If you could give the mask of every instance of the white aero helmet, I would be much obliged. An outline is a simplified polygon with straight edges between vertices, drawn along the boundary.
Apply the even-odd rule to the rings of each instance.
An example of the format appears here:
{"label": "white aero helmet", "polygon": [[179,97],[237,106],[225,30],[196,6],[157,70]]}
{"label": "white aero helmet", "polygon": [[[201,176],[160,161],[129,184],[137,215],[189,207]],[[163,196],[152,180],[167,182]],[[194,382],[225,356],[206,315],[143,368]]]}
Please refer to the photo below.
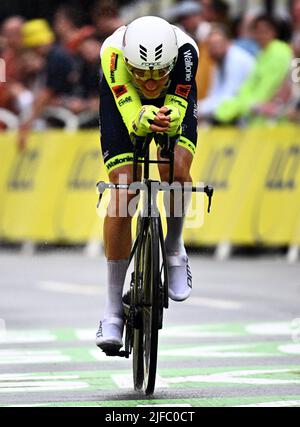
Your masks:
{"label": "white aero helmet", "polygon": [[143,70],[158,70],[168,68],[170,72],[177,60],[178,52],[178,47],[176,35],[173,26],[162,18],[151,16],[145,16],[135,20],[128,25],[124,35],[123,44],[123,51],[126,64],[132,67]]}

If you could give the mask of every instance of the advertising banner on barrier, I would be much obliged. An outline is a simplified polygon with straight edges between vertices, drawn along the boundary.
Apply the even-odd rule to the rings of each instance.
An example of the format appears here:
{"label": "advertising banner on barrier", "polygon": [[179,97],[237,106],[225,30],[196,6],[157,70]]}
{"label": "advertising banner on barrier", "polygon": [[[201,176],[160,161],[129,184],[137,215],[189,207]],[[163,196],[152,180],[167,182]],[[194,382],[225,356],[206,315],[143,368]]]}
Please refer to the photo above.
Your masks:
{"label": "advertising banner on barrier", "polygon": [[186,237],[191,244],[196,244],[214,245],[221,241],[226,241],[230,239],[240,211],[243,201],[246,196],[243,191],[243,187],[252,169],[251,156],[253,156],[252,149],[247,143],[244,137],[244,131],[240,131],[232,128],[217,128],[199,132],[198,145],[196,154],[192,169],[192,176],[195,181],[203,181],[214,186],[215,191],[212,210],[210,214],[204,216],[204,224],[195,229],[186,230]]}
{"label": "advertising banner on barrier", "polygon": [[[199,129],[198,146],[192,168],[192,176],[195,185],[204,182],[214,186],[215,190],[212,213],[206,214],[207,200],[195,204],[195,193],[191,210],[195,212],[186,219],[185,242],[191,245],[214,245],[224,241],[236,244],[254,244],[261,243],[271,245],[300,244],[300,146],[299,127],[288,125],[265,126],[244,129],[228,128]],[[106,193],[100,208],[96,210],[97,198],[96,181],[108,179],[103,164],[97,131],[85,131],[73,133],[61,131],[32,133],[27,149],[22,154],[16,151],[14,132],[1,134],[0,147],[0,239],[16,242],[22,241],[82,243],[92,239],[102,239],[103,221],[110,194]],[[153,165],[150,176],[158,180],[157,169]],[[156,149],[153,145],[151,153],[155,156]],[[160,207],[163,199],[160,194]]]}
{"label": "advertising banner on barrier", "polygon": [[[98,138],[95,132],[76,133],[52,132],[32,134],[27,150],[22,153],[14,152],[5,171],[1,168],[0,179],[5,181],[0,194],[1,207],[0,220],[0,234],[2,238],[14,241],[30,240],[42,242],[64,241],[75,242],[84,242],[90,238],[91,233],[98,237],[101,229],[96,211],[96,183],[105,173],[100,154]],[[6,146],[1,155],[14,146],[14,140],[15,136],[6,134],[2,146]]]}
{"label": "advertising banner on barrier", "polygon": [[300,147],[299,128],[291,125],[278,125],[274,126],[253,127],[241,130],[219,129],[199,132],[199,146],[193,167],[193,177],[200,177],[205,181],[215,186],[215,195],[212,213],[205,217],[205,224],[197,230],[186,230],[186,237],[192,244],[214,245],[220,242],[229,242],[234,244],[249,245],[260,243],[270,245],[286,245],[295,239],[295,228],[300,216]]}
{"label": "advertising banner on barrier", "polygon": [[278,125],[271,127],[259,128],[245,131],[245,137],[249,143],[253,148],[254,157],[252,165],[252,170],[243,188],[247,196],[239,215],[237,223],[229,239],[234,243],[261,243],[269,245],[288,245],[293,239],[296,224],[299,220],[300,210],[300,147],[299,128],[289,125]]}

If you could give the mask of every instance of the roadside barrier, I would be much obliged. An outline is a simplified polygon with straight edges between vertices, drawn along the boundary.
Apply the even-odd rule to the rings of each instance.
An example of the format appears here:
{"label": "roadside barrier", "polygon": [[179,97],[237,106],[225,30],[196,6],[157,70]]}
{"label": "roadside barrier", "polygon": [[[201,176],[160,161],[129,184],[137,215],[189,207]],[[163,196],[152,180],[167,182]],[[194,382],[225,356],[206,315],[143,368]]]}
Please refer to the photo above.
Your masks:
{"label": "roadside barrier", "polygon": [[[211,183],[215,188],[215,195],[211,214],[204,213],[204,225],[185,229],[186,242],[192,245],[253,245],[262,244],[272,246],[287,245],[297,249],[300,245],[300,128],[289,124],[273,125],[242,129],[228,128],[199,129],[198,146],[192,168],[193,181]],[[25,241],[83,243],[102,239],[102,220],[96,212],[97,197],[95,184],[98,180],[107,179],[101,156],[98,131],[48,131],[32,133],[27,149],[22,153],[17,153],[15,132],[3,132],[0,137],[0,240],[15,242]]]}

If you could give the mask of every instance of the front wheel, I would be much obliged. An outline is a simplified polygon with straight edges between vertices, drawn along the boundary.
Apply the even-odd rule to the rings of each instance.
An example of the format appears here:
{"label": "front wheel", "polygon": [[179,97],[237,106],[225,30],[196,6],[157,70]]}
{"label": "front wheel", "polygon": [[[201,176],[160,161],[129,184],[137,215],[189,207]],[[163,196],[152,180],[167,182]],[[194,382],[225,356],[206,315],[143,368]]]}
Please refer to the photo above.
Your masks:
{"label": "front wheel", "polygon": [[161,289],[160,261],[159,238],[159,218],[151,218],[149,227],[146,235],[144,261],[143,282],[143,345],[144,387],[145,393],[148,395],[154,393],[157,365],[158,337],[158,332],[160,327],[162,314]]}

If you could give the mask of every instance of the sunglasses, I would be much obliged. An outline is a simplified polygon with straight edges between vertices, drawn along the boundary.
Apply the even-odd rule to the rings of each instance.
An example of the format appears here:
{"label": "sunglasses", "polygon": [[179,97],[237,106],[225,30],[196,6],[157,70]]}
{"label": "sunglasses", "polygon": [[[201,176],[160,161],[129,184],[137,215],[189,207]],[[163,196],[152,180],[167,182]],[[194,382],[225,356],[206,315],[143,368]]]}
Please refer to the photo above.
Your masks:
{"label": "sunglasses", "polygon": [[133,67],[128,64],[127,63],[127,67],[129,71],[134,77],[136,79],[142,81],[146,81],[151,79],[154,80],[159,80],[163,79],[168,76],[172,68],[168,67],[157,70],[146,70],[140,69]]}

